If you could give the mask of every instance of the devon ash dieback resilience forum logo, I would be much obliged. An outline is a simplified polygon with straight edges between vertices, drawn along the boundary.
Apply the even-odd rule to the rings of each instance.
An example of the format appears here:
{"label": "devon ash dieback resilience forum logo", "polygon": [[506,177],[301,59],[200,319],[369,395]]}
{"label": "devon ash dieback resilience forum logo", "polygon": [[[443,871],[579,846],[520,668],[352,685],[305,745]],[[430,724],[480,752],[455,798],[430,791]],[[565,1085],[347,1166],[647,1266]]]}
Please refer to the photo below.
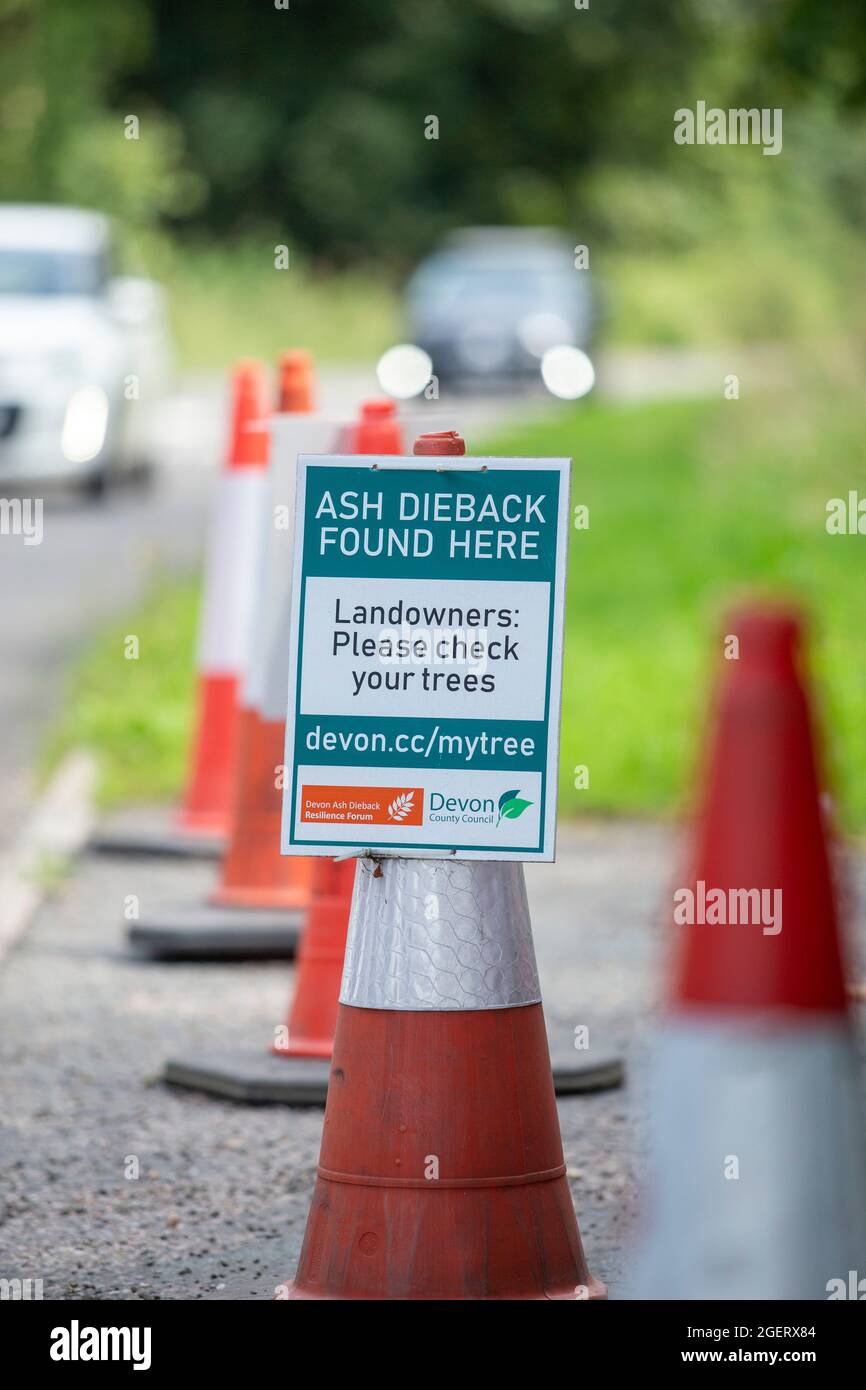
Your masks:
{"label": "devon ash dieback resilience forum logo", "polygon": [[424,792],[422,788],[338,786],[303,786],[301,793],[301,821],[309,823],[324,823],[350,825],[397,825],[418,826],[423,825]]}
{"label": "devon ash dieback resilience forum logo", "polygon": [[[301,820],[310,823],[420,826],[424,821],[424,788],[326,786],[303,786]],[[429,792],[428,820],[432,822],[494,824],[498,827],[503,820],[517,820],[534,803],[520,796],[519,788],[505,791],[496,801],[490,797],[468,796],[449,796],[437,791]]]}

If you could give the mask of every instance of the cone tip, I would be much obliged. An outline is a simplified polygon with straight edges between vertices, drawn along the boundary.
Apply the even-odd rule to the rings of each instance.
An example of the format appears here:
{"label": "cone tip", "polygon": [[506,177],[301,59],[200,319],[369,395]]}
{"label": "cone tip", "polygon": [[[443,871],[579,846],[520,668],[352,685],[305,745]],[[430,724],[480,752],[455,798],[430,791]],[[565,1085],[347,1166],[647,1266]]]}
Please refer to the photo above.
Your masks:
{"label": "cone tip", "polygon": [[771,600],[760,600],[742,604],[732,609],[726,620],[725,634],[737,636],[739,646],[739,659],[746,662],[754,660],[763,662],[781,659],[790,662],[796,654],[801,642],[804,629],[804,621],[801,614],[793,605]]}
{"label": "cone tip", "polygon": [[265,368],[261,363],[252,359],[241,359],[232,368],[231,379],[232,414],[228,452],[226,463],[228,469],[266,466],[268,431],[264,428],[254,428],[268,416]]}
{"label": "cone tip", "polygon": [[282,413],[311,412],[314,408],[314,375],[312,355],[306,349],[295,348],[282,351],[278,360],[278,389],[277,410]]}
{"label": "cone tip", "polygon": [[416,440],[413,451],[414,455],[429,456],[465,455],[465,442],[457,430],[447,430],[443,431],[422,433]]}
{"label": "cone tip", "polygon": [[388,398],[374,398],[362,402],[360,409],[361,418],[366,420],[388,418],[395,416],[396,410],[394,401]]}

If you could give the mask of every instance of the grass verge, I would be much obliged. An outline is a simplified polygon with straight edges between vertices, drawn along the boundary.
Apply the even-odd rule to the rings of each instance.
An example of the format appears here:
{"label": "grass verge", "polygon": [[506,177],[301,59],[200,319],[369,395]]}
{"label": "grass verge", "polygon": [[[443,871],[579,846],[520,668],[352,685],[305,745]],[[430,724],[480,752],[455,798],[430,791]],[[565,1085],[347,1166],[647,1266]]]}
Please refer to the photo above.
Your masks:
{"label": "grass verge", "polygon": [[[103,806],[130,801],[163,801],[176,795],[183,778],[191,725],[195,675],[194,658],[199,600],[199,582],[161,579],[141,607],[124,619],[101,632],[89,643],[71,673],[69,695],[58,723],[46,741],[42,772],[49,772],[71,747],[91,748],[99,758],[100,775],[97,796]],[[127,636],[138,637],[138,659],[127,659]]]}

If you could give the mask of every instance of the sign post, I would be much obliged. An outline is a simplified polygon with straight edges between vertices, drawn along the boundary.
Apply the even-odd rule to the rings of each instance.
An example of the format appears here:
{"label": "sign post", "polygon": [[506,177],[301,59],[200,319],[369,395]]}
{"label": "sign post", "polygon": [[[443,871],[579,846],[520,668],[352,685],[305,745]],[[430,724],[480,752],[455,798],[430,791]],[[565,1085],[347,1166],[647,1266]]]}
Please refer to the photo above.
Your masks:
{"label": "sign post", "polygon": [[497,860],[550,860],[554,858],[565,569],[570,460],[564,459],[299,457],[282,845],[283,854],[372,854]]}

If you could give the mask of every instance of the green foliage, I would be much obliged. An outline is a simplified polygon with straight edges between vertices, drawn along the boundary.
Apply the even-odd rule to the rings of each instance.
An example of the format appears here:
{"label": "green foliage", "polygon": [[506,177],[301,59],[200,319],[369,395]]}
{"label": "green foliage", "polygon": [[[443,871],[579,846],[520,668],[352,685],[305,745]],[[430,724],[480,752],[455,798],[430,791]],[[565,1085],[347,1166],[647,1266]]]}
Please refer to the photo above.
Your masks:
{"label": "green foliage", "polygon": [[[398,280],[445,231],[467,223],[552,223],[592,248],[592,267],[611,294],[609,331],[620,341],[697,342],[833,335],[862,323],[862,248],[866,227],[866,64],[866,9],[860,0],[835,0],[829,9],[804,0],[607,0],[578,11],[570,0],[376,0],[293,0],[287,9],[271,3],[214,6],[213,0],[4,0],[0,5],[0,197],[71,200],[102,207],[119,218],[138,247],[157,230],[224,258],[209,276],[218,305],[201,301],[201,274],[177,283],[187,360],[212,358],[211,342],[233,341],[237,323],[233,262],[252,243],[284,242],[321,288],[323,270],[333,266],[378,267],[376,289]],[[784,114],[784,152],[773,159],[750,147],[686,147],[673,144],[673,112],[700,99],[711,105],[781,107]],[[140,118],[140,139],[123,138],[128,113]],[[439,139],[425,139],[426,117],[439,118]],[[211,338],[214,317],[228,326]]]}

